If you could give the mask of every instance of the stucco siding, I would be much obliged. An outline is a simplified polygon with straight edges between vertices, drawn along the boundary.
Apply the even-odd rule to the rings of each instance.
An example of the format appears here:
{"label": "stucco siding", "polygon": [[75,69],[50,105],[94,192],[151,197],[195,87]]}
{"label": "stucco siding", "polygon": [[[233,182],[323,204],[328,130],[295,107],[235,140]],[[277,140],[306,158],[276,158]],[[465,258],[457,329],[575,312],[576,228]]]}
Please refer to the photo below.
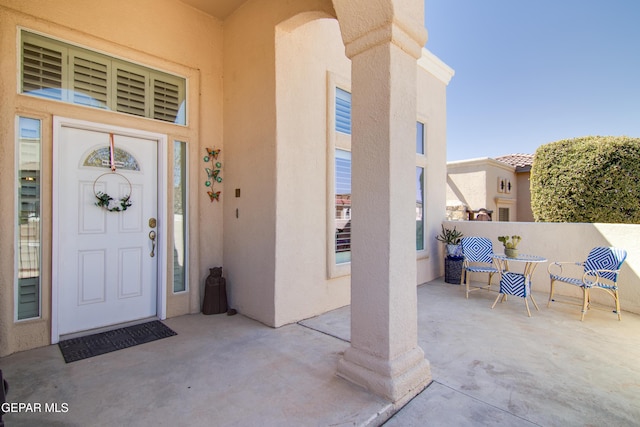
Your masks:
{"label": "stucco siding", "polygon": [[[173,224],[166,224],[166,235],[157,236],[168,261],[160,274],[167,277],[165,313],[167,317],[200,312],[206,278],[211,267],[223,266],[230,306],[247,316],[274,327],[293,322],[351,303],[349,266],[336,273],[329,259],[334,249],[334,203],[331,186],[335,140],[329,117],[333,110],[329,94],[335,82],[348,87],[352,71],[343,42],[346,23],[338,24],[331,0],[247,0],[222,21],[178,0],[114,0],[106,3],[95,0],[0,0],[0,161],[0,188],[15,188],[16,117],[22,115],[42,120],[42,227],[41,317],[15,322],[15,239],[0,240],[0,356],[50,343],[55,319],[53,249],[54,117],[166,135],[168,144],[159,163],[166,166],[160,197],[169,216],[173,208],[173,140],[188,143],[189,192],[188,290],[174,294],[172,287]],[[184,126],[18,94],[20,30],[26,29],[85,49],[186,78],[188,124]],[[416,285],[439,275],[438,247],[435,237],[445,216],[446,144],[446,87],[453,71],[426,52],[417,67],[417,120],[425,122],[426,144],[425,250],[418,253]],[[204,148],[221,148],[222,183],[214,183],[214,191],[221,191],[220,201],[209,201]],[[3,236],[15,236],[15,193],[7,190],[0,195],[0,231]],[[371,178],[384,183],[385,191],[399,191],[414,198],[414,187],[388,188],[398,175],[414,177],[404,166],[385,178],[371,168]],[[392,121],[393,141],[404,140],[411,130]],[[413,243],[415,231],[402,221],[402,244]],[[403,112],[414,106],[393,92],[394,107]],[[405,66],[414,62],[395,46],[390,52]],[[413,216],[398,204],[386,207],[397,211],[393,218]],[[399,86],[405,95],[413,87],[400,78]],[[413,278],[413,269],[398,269]],[[364,215],[376,215],[375,208]]]}
{"label": "stucco siding", "polygon": [[[433,64],[429,63],[427,67],[419,66],[417,76],[417,120],[424,121],[426,134],[425,143],[425,152],[426,162],[425,181],[426,195],[424,200],[425,220],[425,251],[418,252],[417,269],[417,283],[421,284],[439,277],[440,264],[439,251],[439,246],[435,236],[439,234],[441,221],[446,217],[446,202],[447,198],[446,187],[446,93],[448,81],[453,75],[453,71],[443,64]],[[444,75],[446,82],[442,80]]]}
{"label": "stucco siding", "polygon": [[517,221],[528,222],[533,222],[534,218],[531,206],[530,176],[530,172],[522,172],[516,173],[517,201],[517,213],[518,211]]}
{"label": "stucco siding", "polygon": [[338,23],[335,19],[315,19],[290,31],[279,29],[277,36],[277,106],[278,122],[277,165],[278,183],[277,200],[276,289],[275,302],[277,314],[276,326],[349,304],[350,286],[348,277],[329,278],[327,274],[328,251],[333,242],[327,242],[328,213],[333,211],[334,199],[330,197],[327,180],[333,181],[328,175],[329,163],[335,156],[329,147],[327,117],[333,109],[328,103],[330,87],[328,72],[349,79],[350,62],[345,56]]}
{"label": "stucco siding", "polygon": [[[170,279],[167,288],[166,315],[172,316],[199,311],[202,284],[210,266],[222,264],[222,206],[209,203],[203,183],[205,175],[202,160],[205,147],[223,148],[222,140],[222,22],[179,2],[166,0],[144,0],[133,2],[117,0],[111,2],[69,0],[64,2],[0,0],[0,41],[3,54],[0,58],[0,92],[4,101],[0,104],[1,154],[0,184],[5,188],[15,188],[15,119],[17,114],[42,119],[42,227],[41,318],[14,323],[14,258],[13,239],[5,239],[0,244],[2,256],[0,272],[0,355],[48,344],[50,340],[51,302],[51,235],[52,117],[58,116],[166,134],[171,147],[174,140],[187,141],[190,161],[190,225],[189,292],[174,294]],[[188,126],[179,126],[103,110],[87,108],[18,94],[18,36],[21,28],[33,31],[115,57],[187,78]],[[5,236],[14,236],[14,192],[5,192],[0,197],[0,223]],[[170,259],[173,250],[171,239],[159,236]],[[166,188],[168,212],[172,209],[171,188]],[[166,151],[168,168],[172,167],[173,149]],[[166,276],[171,277],[171,263],[167,264]],[[167,234],[173,233],[172,225],[168,225]]]}
{"label": "stucco siding", "polygon": [[[447,165],[447,203],[458,200],[464,203],[468,209],[475,210],[483,208],[493,211],[493,221],[498,220],[498,208],[503,207],[509,208],[509,221],[518,221],[518,203],[517,205],[519,187],[516,179],[515,168],[504,163],[488,158],[481,158],[468,160],[451,162]],[[499,184],[504,182],[504,188]]]}

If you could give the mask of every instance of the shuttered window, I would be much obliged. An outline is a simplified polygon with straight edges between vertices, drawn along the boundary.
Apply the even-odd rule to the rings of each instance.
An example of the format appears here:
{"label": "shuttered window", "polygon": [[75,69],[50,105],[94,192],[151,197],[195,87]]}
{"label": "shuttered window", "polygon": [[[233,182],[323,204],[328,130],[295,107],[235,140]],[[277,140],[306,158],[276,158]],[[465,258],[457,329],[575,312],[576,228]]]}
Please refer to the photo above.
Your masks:
{"label": "shuttered window", "polygon": [[510,221],[510,210],[511,209],[507,208],[500,207],[498,210],[498,220],[501,221],[506,222]]}
{"label": "shuttered window", "polygon": [[138,116],[144,117],[148,116],[147,99],[148,75],[137,70],[122,66],[116,66],[116,111]]}
{"label": "shuttered window", "polygon": [[186,121],[184,110],[186,99],[186,82],[183,78],[158,71],[24,31],[22,34],[21,93],[97,108],[107,109],[127,114],[184,125]]}
{"label": "shuttered window", "polygon": [[23,39],[22,58],[22,92],[36,94],[40,96],[52,99],[62,100],[63,64],[63,56],[66,54],[59,48],[50,43],[43,41],[40,43],[32,43]]}
{"label": "shuttered window", "polygon": [[336,98],[335,113],[336,131],[351,135],[351,94],[343,89],[336,88]]}
{"label": "shuttered window", "polygon": [[180,111],[181,101],[184,97],[184,90],[180,85],[179,79],[167,75],[162,78],[154,77],[152,80],[153,91],[152,118],[157,120],[170,121],[177,117],[180,117]]}
{"label": "shuttered window", "polygon": [[90,55],[86,54],[81,56],[72,53],[70,57],[72,77],[72,92],[69,94],[73,97],[67,102],[88,106],[100,108],[107,108],[108,98],[108,94],[109,62],[96,55]]}

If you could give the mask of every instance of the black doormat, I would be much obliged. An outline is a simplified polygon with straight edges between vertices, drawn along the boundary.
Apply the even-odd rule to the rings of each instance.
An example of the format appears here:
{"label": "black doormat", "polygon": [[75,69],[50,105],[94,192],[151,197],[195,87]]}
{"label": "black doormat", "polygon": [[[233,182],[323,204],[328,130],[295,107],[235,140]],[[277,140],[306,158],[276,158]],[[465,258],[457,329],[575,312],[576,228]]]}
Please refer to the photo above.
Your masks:
{"label": "black doormat", "polygon": [[172,336],[177,335],[176,333],[161,322],[157,320],[149,322],[130,326],[92,335],[60,341],[58,345],[66,363],[72,362],[130,347]]}

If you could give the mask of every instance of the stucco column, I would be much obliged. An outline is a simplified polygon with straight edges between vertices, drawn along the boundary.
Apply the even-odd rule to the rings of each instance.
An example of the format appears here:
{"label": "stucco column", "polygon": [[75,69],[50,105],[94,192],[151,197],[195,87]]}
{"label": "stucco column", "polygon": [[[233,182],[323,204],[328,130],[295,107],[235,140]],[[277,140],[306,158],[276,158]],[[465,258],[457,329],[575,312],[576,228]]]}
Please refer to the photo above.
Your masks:
{"label": "stucco column", "polygon": [[416,231],[415,133],[416,129],[416,61],[426,40],[426,32],[422,23],[422,1],[404,1],[334,0],[348,57],[352,60],[352,182],[351,344],[338,364],[338,375],[394,402],[404,402],[419,392],[431,381],[430,366],[417,342]]}

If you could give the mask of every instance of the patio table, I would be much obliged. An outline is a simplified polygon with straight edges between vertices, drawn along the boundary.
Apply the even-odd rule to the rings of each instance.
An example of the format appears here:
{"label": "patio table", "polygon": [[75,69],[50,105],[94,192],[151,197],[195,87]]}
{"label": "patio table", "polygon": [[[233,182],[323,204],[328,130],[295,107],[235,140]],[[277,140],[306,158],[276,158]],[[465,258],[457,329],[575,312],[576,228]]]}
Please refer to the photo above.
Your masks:
{"label": "patio table", "polygon": [[[531,315],[526,297],[530,297],[537,311],[540,311],[531,293],[530,289],[531,283],[531,278],[538,264],[548,260],[543,257],[532,255],[520,254],[516,257],[508,257],[503,254],[492,254],[492,258],[496,260],[501,274],[500,287],[500,291],[498,296],[491,307],[493,309],[501,296],[504,303],[508,294],[523,297],[528,314],[531,318]],[[509,262],[524,263],[524,268],[522,273],[510,271]]]}

